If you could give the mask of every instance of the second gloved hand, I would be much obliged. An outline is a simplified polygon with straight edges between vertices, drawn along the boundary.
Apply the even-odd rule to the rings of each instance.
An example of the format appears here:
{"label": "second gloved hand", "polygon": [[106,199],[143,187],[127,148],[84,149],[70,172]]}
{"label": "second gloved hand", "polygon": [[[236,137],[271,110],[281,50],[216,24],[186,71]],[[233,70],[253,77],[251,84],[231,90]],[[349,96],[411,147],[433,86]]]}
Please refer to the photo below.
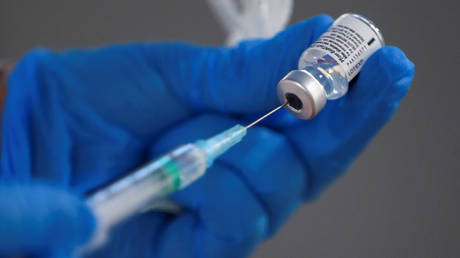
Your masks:
{"label": "second gloved hand", "polygon": [[[237,123],[244,123],[252,117],[277,105],[276,84],[289,71],[296,68],[299,55],[333,23],[329,16],[319,16],[289,27],[272,39],[247,41],[234,48],[206,48],[177,43],[125,45],[93,50],[77,50],[60,53],[40,49],[31,52],[19,62],[10,77],[3,121],[2,138],[1,174],[4,180],[24,182],[40,179],[83,194],[181,144],[214,134]],[[118,228],[110,245],[96,254],[105,257],[245,257],[262,241],[273,234],[302,201],[311,198],[345,170],[369,141],[392,115],[409,86],[413,75],[413,65],[398,48],[386,47],[374,54],[366,63],[347,96],[339,100],[329,102],[324,110],[312,121],[298,121],[285,112],[262,127],[251,128],[246,138],[213,166],[204,177],[172,198],[187,209],[178,215],[154,212],[145,213],[133,218]]]}

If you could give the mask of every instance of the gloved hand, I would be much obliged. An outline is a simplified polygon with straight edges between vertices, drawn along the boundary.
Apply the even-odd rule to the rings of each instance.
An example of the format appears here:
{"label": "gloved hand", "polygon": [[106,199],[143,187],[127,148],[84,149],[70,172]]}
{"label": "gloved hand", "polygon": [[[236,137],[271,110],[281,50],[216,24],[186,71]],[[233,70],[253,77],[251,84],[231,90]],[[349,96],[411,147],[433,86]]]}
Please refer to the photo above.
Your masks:
{"label": "gloved hand", "polygon": [[[44,49],[33,50],[23,58],[9,77],[9,88],[4,112],[2,134],[1,174],[4,181],[21,184],[42,180],[80,196],[110,180],[181,144],[212,135],[237,123],[244,123],[277,105],[276,84],[288,71],[296,68],[299,55],[331,25],[332,19],[324,14],[292,26],[271,39],[246,41],[234,48],[210,48],[177,43],[131,44],[91,50],[75,50],[57,53]],[[245,257],[262,241],[276,232],[294,210],[305,200],[311,199],[346,169],[370,140],[389,119],[408,89],[413,76],[414,66],[396,47],[384,47],[368,60],[346,96],[336,101],[329,101],[325,109],[312,121],[300,121],[283,111],[259,126],[250,129],[245,139],[216,162],[203,178],[171,197],[186,209],[179,214],[149,212],[133,217],[115,230],[111,243],[94,255],[106,257]],[[92,228],[87,219],[72,224],[85,229]],[[10,203],[0,206],[0,213],[10,214]],[[57,212],[69,220],[79,220],[80,216]],[[38,218],[36,224],[54,220],[53,216]],[[14,224],[16,230],[30,232],[26,225]],[[40,246],[59,246],[44,240],[36,244]],[[68,234],[76,239],[79,234],[69,229]],[[5,242],[5,236],[0,236],[0,246]],[[71,202],[72,207],[81,206],[79,202]],[[1,251],[12,251],[6,246],[2,246]],[[23,252],[31,250],[25,244]],[[45,198],[37,193],[36,198]]]}
{"label": "gloved hand", "polygon": [[73,247],[84,243],[92,233],[95,222],[93,216],[84,204],[77,198],[68,192],[43,183],[10,183],[0,185],[0,257],[35,257],[39,255],[43,257],[71,257],[71,252]]}

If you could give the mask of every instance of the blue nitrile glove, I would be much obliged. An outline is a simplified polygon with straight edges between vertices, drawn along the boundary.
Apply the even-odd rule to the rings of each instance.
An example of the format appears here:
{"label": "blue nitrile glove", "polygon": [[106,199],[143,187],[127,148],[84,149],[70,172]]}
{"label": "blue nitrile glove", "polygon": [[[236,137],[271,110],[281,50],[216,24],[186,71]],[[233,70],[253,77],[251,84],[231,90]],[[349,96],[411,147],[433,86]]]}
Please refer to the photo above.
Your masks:
{"label": "blue nitrile glove", "polygon": [[[296,67],[301,52],[329,27],[333,19],[323,15],[291,26],[272,39],[247,41],[234,48],[209,48],[176,43],[152,44],[136,44],[89,50],[77,50],[58,53],[42,49],[32,51],[21,60],[9,78],[9,88],[3,117],[1,171],[3,180],[20,184],[42,180],[81,195],[181,144],[212,135],[237,123],[244,123],[277,105],[276,84],[285,74]],[[173,195],[172,199],[186,208],[179,214],[149,212],[137,215],[115,229],[111,243],[94,255],[104,257],[246,257],[259,243],[277,231],[289,215],[306,199],[310,199],[346,169],[375,134],[391,117],[412,81],[414,66],[398,48],[384,47],[370,58],[351,87],[349,94],[338,100],[328,102],[326,108],[312,121],[300,121],[283,111],[260,126],[250,129],[245,139],[215,163],[205,176],[189,187]],[[44,241],[37,244],[63,251],[58,244]],[[29,231],[17,219],[13,225],[25,232]],[[91,229],[91,223],[83,220],[79,227]],[[8,213],[8,203],[0,207],[0,213]],[[24,238],[10,241],[34,241],[24,234]],[[8,252],[8,246],[2,246],[0,250]],[[37,221],[54,220],[52,216]],[[69,235],[79,235],[69,229]],[[29,252],[26,244],[22,253]],[[76,215],[67,219],[80,219]]]}
{"label": "blue nitrile glove", "polygon": [[82,201],[66,191],[43,183],[9,183],[1,182],[0,187],[0,257],[71,257],[72,248],[85,242],[91,234],[95,225],[93,216]]}

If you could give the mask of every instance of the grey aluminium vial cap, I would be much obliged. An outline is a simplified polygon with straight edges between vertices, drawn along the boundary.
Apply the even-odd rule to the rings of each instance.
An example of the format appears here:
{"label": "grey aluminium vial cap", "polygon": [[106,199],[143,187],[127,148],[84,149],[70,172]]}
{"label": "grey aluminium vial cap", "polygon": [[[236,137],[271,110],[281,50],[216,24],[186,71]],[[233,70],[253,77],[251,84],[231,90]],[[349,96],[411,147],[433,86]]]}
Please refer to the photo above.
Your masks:
{"label": "grey aluminium vial cap", "polygon": [[287,108],[289,112],[298,118],[306,120],[307,119],[311,119],[316,116],[321,109],[325,106],[327,99],[326,93],[322,85],[308,72],[304,70],[293,70],[287,74],[284,78],[280,80],[277,87],[278,97],[282,103],[288,102]]}

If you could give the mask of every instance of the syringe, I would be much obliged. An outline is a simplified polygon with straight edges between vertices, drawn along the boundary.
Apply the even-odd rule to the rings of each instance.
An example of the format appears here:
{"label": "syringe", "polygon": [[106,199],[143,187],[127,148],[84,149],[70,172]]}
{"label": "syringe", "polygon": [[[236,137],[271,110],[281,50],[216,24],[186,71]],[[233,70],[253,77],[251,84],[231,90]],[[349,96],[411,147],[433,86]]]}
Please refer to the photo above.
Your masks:
{"label": "syringe", "polygon": [[85,252],[95,249],[106,241],[108,232],[112,226],[117,224],[126,218],[138,212],[144,207],[174,192],[187,186],[202,176],[208,167],[212,165],[214,160],[240,141],[246,135],[247,129],[251,127],[266,117],[288,104],[284,103],[247,126],[237,125],[212,137],[180,146],[172,151],[104,187],[93,194],[87,199],[87,203],[90,207],[97,218],[98,222],[98,229],[91,242],[80,251]]}

